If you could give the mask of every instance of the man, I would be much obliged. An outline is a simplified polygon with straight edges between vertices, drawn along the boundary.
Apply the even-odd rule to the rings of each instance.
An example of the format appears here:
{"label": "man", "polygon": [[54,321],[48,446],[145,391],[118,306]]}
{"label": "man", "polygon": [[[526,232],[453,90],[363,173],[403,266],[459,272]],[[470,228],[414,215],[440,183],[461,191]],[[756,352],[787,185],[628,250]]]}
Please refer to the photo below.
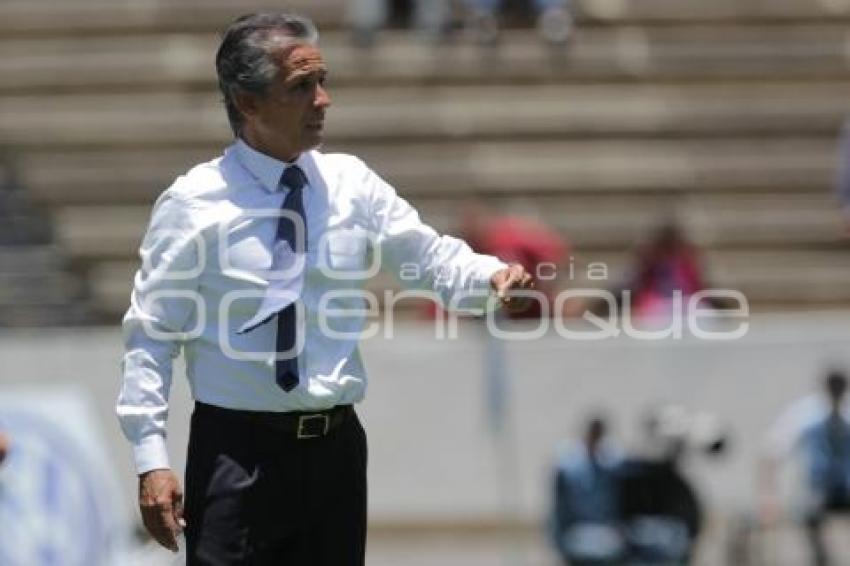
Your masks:
{"label": "man", "polygon": [[[366,440],[352,405],[364,399],[366,380],[355,334],[364,327],[363,297],[355,295],[371,257],[396,270],[418,274],[410,284],[431,288],[447,301],[482,307],[491,288],[508,309],[516,305],[510,291],[531,287],[531,277],[518,265],[506,266],[496,258],[474,254],[462,241],[437,235],[397,193],[356,157],[318,153],[330,99],[325,89],[326,65],[316,44],[317,33],[309,21],[284,14],[257,14],[240,18],[226,30],[216,58],[219,83],[236,140],[220,157],[191,169],[159,197],[140,251],[142,262],[123,324],[126,347],[117,413],[132,446],[139,477],[139,501],[144,524],[159,544],[177,551],[177,536],[184,525],[189,565],[272,564],[315,566],[363,565],[365,552],[366,510]],[[180,484],[169,467],[164,438],[173,359],[183,347],[195,403],[187,458],[185,512]],[[344,312],[330,329],[329,314]]]}
{"label": "man", "polygon": [[619,470],[621,455],[607,438],[607,422],[602,415],[591,417],[586,424],[582,442],[572,447],[560,457],[555,470],[553,523],[555,544],[564,564],[594,566],[617,563],[622,559],[625,548],[621,532],[621,518],[619,504]]}
{"label": "man", "polygon": [[784,458],[798,454],[806,482],[803,491],[802,516],[810,548],[812,564],[818,566],[830,564],[830,557],[823,535],[824,520],[831,514],[850,512],[850,410],[846,396],[848,384],[846,375],[841,370],[830,370],[823,380],[823,394],[809,395],[797,401],[782,414],[770,431],[768,451],[762,464],[762,515],[765,522],[774,522],[778,514],[777,491],[777,469]]}
{"label": "man", "polygon": [[[676,405],[664,405],[647,411],[643,423],[642,438],[636,450],[623,459],[619,472],[619,509],[622,515],[629,560],[639,564],[690,564],[704,524],[703,506],[682,465],[685,455],[693,443],[694,419],[683,407]],[[724,444],[716,440],[702,447],[709,454],[719,454]]]}

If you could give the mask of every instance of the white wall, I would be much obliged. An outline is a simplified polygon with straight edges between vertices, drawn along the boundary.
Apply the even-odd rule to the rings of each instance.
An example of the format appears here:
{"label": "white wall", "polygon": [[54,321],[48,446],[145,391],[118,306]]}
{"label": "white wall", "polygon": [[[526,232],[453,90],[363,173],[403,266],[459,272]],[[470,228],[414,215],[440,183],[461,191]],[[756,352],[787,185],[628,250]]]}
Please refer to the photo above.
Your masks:
{"label": "white wall", "polygon": [[[494,435],[488,431],[483,370],[486,345],[479,327],[462,325],[459,340],[436,341],[432,327],[410,324],[398,325],[395,338],[375,337],[362,346],[371,378],[369,396],[360,410],[370,435],[371,516],[374,521],[490,519],[513,501],[523,519],[536,520],[547,506],[548,470],[555,445],[573,433],[589,408],[605,408],[615,419],[615,430],[621,438],[630,436],[643,409],[656,400],[678,401],[694,408],[715,412],[734,429],[732,451],[725,460],[698,466],[701,490],[716,511],[734,511],[750,505],[754,460],[765,429],[782,407],[814,386],[824,365],[837,362],[850,366],[847,338],[850,334],[850,312],[753,317],[748,336],[733,342],[674,341],[646,342],[624,339],[587,343],[566,340],[552,332],[534,341],[505,343],[515,450],[515,472],[500,457]],[[116,328],[36,331],[6,331],[0,334],[0,395],[12,388],[75,383],[91,394],[118,473],[129,498],[135,498],[135,482],[128,449],[121,436],[112,410],[119,383],[120,336]],[[185,380],[179,375],[173,392],[169,442],[174,466],[182,471],[190,402]],[[503,498],[498,487],[517,478],[516,488]]]}

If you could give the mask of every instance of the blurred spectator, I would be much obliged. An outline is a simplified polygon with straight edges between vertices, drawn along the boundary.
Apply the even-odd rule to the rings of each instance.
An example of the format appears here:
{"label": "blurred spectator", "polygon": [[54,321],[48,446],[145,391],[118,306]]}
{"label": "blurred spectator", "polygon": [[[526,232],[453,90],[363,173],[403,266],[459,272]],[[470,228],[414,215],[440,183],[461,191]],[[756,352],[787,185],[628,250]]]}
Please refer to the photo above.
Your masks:
{"label": "blurred spectator", "polygon": [[[389,0],[349,0],[348,7],[348,22],[353,34],[355,44],[362,47],[367,47],[373,45],[377,33],[388,24],[394,3]],[[410,0],[412,26],[426,37],[438,38],[448,30],[450,19],[450,0]]]}
{"label": "blurred spectator", "polygon": [[474,251],[495,256],[508,263],[520,263],[535,279],[535,290],[543,295],[548,305],[542,305],[540,300],[533,298],[528,301],[528,307],[520,311],[507,313],[511,318],[539,318],[544,312],[551,316],[557,287],[556,274],[569,256],[569,247],[564,238],[556,231],[540,221],[529,217],[493,214],[481,201],[471,200],[463,204],[459,228],[459,237],[466,241]]}
{"label": "blurred spectator", "polygon": [[555,472],[555,494],[553,520],[553,533],[556,547],[565,563],[576,566],[615,564],[622,558],[624,547],[620,524],[618,471],[621,459],[619,452],[611,444],[607,437],[608,425],[603,417],[597,416],[588,420],[582,441],[571,447],[560,457]]}
{"label": "blurred spectator", "polygon": [[836,180],[836,192],[841,208],[842,218],[845,235],[850,236],[850,118],[845,121],[842,129],[838,144],[838,174]]}
{"label": "blurred spectator", "polygon": [[[573,19],[570,13],[567,0],[533,0],[533,4],[537,17],[537,29],[542,39],[548,43],[556,45],[566,44],[572,35],[573,27]],[[505,0],[465,0],[468,11],[467,20],[467,27],[477,42],[486,45],[492,45],[498,42],[500,26],[497,12]]]}
{"label": "blurred spectator", "polygon": [[822,533],[824,521],[830,514],[850,512],[850,406],[847,401],[847,377],[843,371],[833,370],[828,372],[823,383],[823,394],[810,395],[796,402],[782,414],[770,431],[768,452],[762,466],[762,516],[767,523],[774,522],[778,516],[777,487],[777,469],[784,459],[796,455],[800,459],[805,477],[802,505],[802,519],[807,533],[813,564],[817,566],[831,564]]}
{"label": "blurred spectator", "polygon": [[699,450],[709,454],[720,454],[725,446],[725,436],[713,418],[703,414],[693,415],[680,406],[670,405],[650,412],[645,419],[643,442],[638,451],[624,461],[621,470],[621,511],[623,516],[630,563],[651,564],[690,564],[703,522],[703,511],[701,503],[690,481],[681,468],[683,456],[689,450]]}
{"label": "blurred spectator", "polygon": [[606,424],[603,418],[590,419],[582,444],[568,451],[560,460],[556,471],[553,533],[557,549],[566,563],[575,566],[627,564],[688,564],[692,559],[703,522],[702,504],[682,467],[683,456],[692,451],[715,456],[723,452],[727,441],[725,431],[713,415],[690,412],[677,405],[667,405],[650,411],[646,416],[639,445],[627,457],[621,457],[606,439]]}
{"label": "blurred spectator", "polygon": [[[703,278],[703,269],[695,246],[691,243],[678,225],[671,221],[659,226],[646,244],[639,248],[633,265],[627,277],[625,285],[620,291],[620,300],[626,290],[630,293],[631,315],[638,320],[667,321],[674,313],[674,309],[686,307],[689,297],[706,287]],[[677,294],[681,294],[681,302],[675,298]]]}

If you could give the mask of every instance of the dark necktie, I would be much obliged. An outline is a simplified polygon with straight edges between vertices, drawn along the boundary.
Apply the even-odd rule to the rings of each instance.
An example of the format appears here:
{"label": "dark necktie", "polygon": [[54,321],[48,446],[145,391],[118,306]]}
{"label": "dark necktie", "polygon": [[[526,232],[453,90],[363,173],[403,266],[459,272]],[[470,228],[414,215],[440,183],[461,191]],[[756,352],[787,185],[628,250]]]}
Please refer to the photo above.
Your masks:
{"label": "dark necktie", "polygon": [[[304,174],[298,166],[288,166],[282,175],[281,182],[289,191],[282,205],[282,210],[290,211],[299,216],[303,221],[304,231],[301,238],[296,238],[296,225],[287,215],[280,217],[275,241],[286,241],[292,250],[297,253],[306,254],[307,242],[307,233],[306,220],[303,204],[302,190],[307,181]],[[292,303],[280,311],[277,316],[277,329],[276,352],[293,352],[296,344],[296,305]],[[285,391],[289,392],[297,386],[299,381],[298,362],[298,357],[293,354],[290,358],[276,360],[276,382]]]}

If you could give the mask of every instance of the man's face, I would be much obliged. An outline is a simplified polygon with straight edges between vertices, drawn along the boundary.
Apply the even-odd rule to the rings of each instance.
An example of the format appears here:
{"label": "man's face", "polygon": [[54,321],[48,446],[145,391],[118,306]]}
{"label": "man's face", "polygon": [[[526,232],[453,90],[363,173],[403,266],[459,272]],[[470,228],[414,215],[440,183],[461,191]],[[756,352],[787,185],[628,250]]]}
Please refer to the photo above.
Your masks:
{"label": "man's face", "polygon": [[301,152],[317,147],[323,142],[325,112],[331,102],[324,86],[327,69],[319,49],[309,44],[299,44],[281,50],[278,56],[280,72],[265,95],[255,97],[250,119],[256,132],[280,154],[287,159],[293,159]]}

